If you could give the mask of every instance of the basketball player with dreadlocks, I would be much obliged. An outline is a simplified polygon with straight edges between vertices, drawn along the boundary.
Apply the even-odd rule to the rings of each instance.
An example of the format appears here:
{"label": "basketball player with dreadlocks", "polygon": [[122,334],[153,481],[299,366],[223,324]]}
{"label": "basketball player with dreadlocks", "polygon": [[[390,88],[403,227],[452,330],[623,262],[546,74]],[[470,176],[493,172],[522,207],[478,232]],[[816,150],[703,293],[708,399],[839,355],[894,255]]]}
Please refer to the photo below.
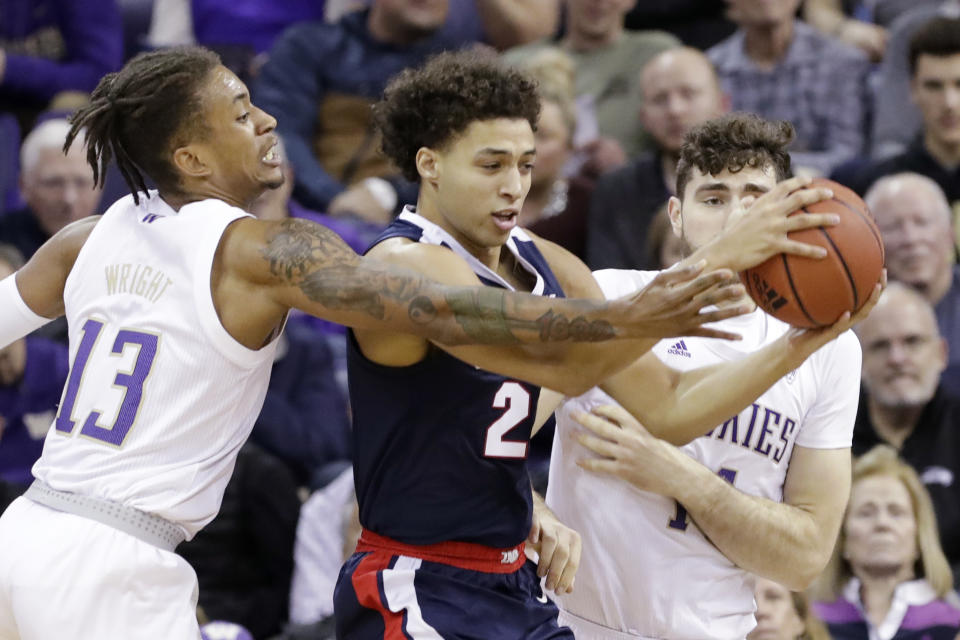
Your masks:
{"label": "basketball player with dreadlocks", "polygon": [[[291,307],[362,329],[413,333],[470,360],[462,345],[481,343],[509,347],[537,359],[550,374],[576,376],[588,387],[634,359],[660,337],[679,335],[727,336],[701,325],[732,314],[699,310],[742,293],[728,270],[700,275],[701,265],[668,275],[632,298],[609,303],[553,299],[490,288],[441,285],[419,274],[356,256],[332,231],[304,221],[259,221],[244,211],[259,194],[282,183],[273,118],[251,104],[246,87],[207,50],[186,48],[142,54],[100,82],[89,104],[75,115],[69,144],[82,127],[86,132],[88,158],[100,182],[108,162],[115,159],[132,192],[100,216],[73,223],[51,238],[20,271],[0,282],[0,348],[64,313],[70,327],[71,369],[58,412],[33,471],[37,481],[0,517],[0,638],[196,639],[196,575],[172,550],[215,517],[236,456],[262,406],[279,333]],[[148,192],[147,177],[160,187]]]}

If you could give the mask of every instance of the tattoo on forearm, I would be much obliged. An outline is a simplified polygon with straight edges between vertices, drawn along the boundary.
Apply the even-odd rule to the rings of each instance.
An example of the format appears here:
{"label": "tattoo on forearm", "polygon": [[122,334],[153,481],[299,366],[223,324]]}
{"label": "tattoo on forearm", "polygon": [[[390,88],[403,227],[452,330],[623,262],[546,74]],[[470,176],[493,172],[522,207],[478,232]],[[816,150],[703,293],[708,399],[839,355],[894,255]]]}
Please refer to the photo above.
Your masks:
{"label": "tattoo on forearm", "polygon": [[[571,318],[551,307],[534,321],[521,318],[507,311],[507,296],[517,295],[492,287],[455,287],[443,288],[413,271],[371,265],[360,258],[335,233],[324,227],[302,220],[290,219],[279,224],[260,253],[269,262],[271,274],[300,289],[307,298],[330,309],[355,311],[382,320],[386,318],[390,304],[404,308],[412,324],[435,328],[433,339],[454,342],[509,344],[519,342],[518,332],[533,332],[544,342],[568,341],[604,341],[615,336],[611,323],[600,320],[590,321],[582,316]],[[446,317],[437,309],[442,306],[448,306],[463,335],[456,336]],[[522,303],[519,297],[514,297],[513,305],[518,308]]]}
{"label": "tattoo on forearm", "polygon": [[583,341],[594,342],[608,340],[614,337],[615,333],[611,323],[602,320],[588,321],[581,315],[569,321],[565,316],[555,313],[552,309],[548,311],[538,318],[537,323],[542,341],[559,341],[570,339],[577,341]]}
{"label": "tattoo on forearm", "polygon": [[516,331],[536,331],[543,342],[554,342],[570,340],[595,342],[609,340],[615,336],[614,328],[609,322],[601,320],[590,321],[580,315],[572,319],[550,308],[533,322],[512,316],[505,310],[507,291],[485,287],[477,289],[468,289],[447,296],[447,301],[453,310],[458,323],[462,326],[467,336],[484,342],[497,343],[517,342]]}

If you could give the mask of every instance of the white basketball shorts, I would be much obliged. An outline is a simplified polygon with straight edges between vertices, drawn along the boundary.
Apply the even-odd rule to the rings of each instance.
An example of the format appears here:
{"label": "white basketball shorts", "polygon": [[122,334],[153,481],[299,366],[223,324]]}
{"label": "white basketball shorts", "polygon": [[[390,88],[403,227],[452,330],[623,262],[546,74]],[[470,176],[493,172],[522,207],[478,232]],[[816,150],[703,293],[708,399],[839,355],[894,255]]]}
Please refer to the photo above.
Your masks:
{"label": "white basketball shorts", "polygon": [[50,640],[58,638],[86,638],[100,640],[197,640],[200,636],[196,615],[198,589],[196,574],[188,563],[175,553],[158,548],[131,535],[91,519],[54,510],[22,497],[12,503],[0,518],[0,640]]}

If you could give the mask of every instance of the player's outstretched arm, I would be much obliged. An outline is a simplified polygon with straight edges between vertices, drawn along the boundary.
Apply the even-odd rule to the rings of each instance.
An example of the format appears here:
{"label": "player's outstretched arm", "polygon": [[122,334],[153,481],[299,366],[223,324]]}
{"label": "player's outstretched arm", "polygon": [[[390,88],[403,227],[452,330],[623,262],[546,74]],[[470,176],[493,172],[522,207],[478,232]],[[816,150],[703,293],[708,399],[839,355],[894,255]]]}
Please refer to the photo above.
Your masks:
{"label": "player's outstretched arm", "polygon": [[781,583],[794,590],[804,590],[821,573],[831,554],[849,494],[851,457],[849,448],[817,449],[795,446],[785,482],[783,503],[748,495],[674,446],[653,436],[622,408],[608,405],[588,414],[578,414],[573,417],[592,433],[579,435],[579,442],[600,457],[582,459],[577,463],[585,469],[616,475],[638,488],[676,499],[687,511],[699,528],[724,555],[740,568]]}
{"label": "player's outstretched arm", "polygon": [[311,222],[291,219],[279,222],[241,220],[227,229],[221,248],[222,270],[240,280],[239,288],[264,288],[275,306],[270,315],[280,316],[291,307],[352,327],[410,333],[445,345],[580,342],[598,342],[618,338],[657,338],[675,335],[724,335],[701,326],[730,313],[699,314],[700,309],[721,299],[717,284],[733,280],[729,272],[700,274],[701,266],[675,273],[629,299],[614,302],[554,299],[476,286],[445,286],[435,281],[445,277],[444,267],[427,264],[413,268],[395,261],[387,263],[356,255],[334,232]]}
{"label": "player's outstretched arm", "polygon": [[748,406],[781,378],[800,366],[808,357],[865,318],[876,304],[886,284],[885,271],[869,300],[856,315],[845,314],[833,325],[820,329],[792,329],[777,340],[741,359],[681,372],[669,368],[651,353],[644,356],[627,368],[604,381],[600,386],[654,435],[678,446],[692,441]]}
{"label": "player's outstretched arm", "polygon": [[[632,361],[656,342],[652,339],[587,344],[583,343],[569,344],[458,345],[442,344],[438,345],[458,358],[487,370],[574,395],[582,393]],[[629,300],[616,301],[644,314],[651,326],[660,326],[656,331],[683,331],[683,326],[693,326],[688,331],[695,334],[703,329],[698,326],[714,314],[698,314],[703,305],[742,293],[739,283],[729,287],[720,283],[729,280],[728,274],[705,274],[690,280],[690,274],[678,273],[665,274],[661,279]],[[378,245],[370,254],[397,267],[405,267],[433,277],[448,285],[479,285],[480,281],[464,260],[446,248],[400,239],[391,239]],[[421,360],[428,347],[421,337],[390,330],[373,331],[357,330],[358,341],[365,355],[374,361],[393,366],[405,366]],[[551,243],[540,247],[566,292],[577,297],[591,297],[597,301],[602,297],[589,269],[568,253]],[[549,313],[556,314],[563,301],[533,297],[535,303],[551,305]],[[739,312],[733,309],[715,313],[730,315]],[[570,276],[573,271],[581,274],[579,279]],[[502,292],[486,286],[486,291]]]}
{"label": "player's outstretched arm", "polygon": [[92,216],[67,225],[41,246],[25,265],[14,274],[0,282],[0,349],[64,313],[63,294],[66,280],[81,248],[101,216]]}

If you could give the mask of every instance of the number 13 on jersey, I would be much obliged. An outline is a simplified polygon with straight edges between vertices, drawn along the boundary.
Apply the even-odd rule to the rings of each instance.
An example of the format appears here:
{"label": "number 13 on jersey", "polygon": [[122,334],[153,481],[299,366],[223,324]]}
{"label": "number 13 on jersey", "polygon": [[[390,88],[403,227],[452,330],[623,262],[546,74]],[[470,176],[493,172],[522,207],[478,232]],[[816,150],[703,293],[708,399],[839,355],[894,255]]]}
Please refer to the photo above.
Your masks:
{"label": "number 13 on jersey", "polygon": [[99,422],[105,408],[101,406],[84,417],[80,434],[119,447],[134,423],[142,401],[144,384],[149,376],[158,347],[159,337],[154,334],[128,329],[119,329],[109,351],[98,342],[106,324],[98,320],[88,319],[81,328],[82,338],[72,365],[63,398],[55,422],[56,431],[66,434],[72,433],[79,419],[73,415],[78,395],[89,394],[99,400],[103,395],[104,389],[86,388],[84,374],[89,364],[104,358],[122,358],[127,349],[137,349],[133,367],[128,371],[117,370],[113,383],[114,387],[122,390],[123,395],[113,422],[103,426]]}

